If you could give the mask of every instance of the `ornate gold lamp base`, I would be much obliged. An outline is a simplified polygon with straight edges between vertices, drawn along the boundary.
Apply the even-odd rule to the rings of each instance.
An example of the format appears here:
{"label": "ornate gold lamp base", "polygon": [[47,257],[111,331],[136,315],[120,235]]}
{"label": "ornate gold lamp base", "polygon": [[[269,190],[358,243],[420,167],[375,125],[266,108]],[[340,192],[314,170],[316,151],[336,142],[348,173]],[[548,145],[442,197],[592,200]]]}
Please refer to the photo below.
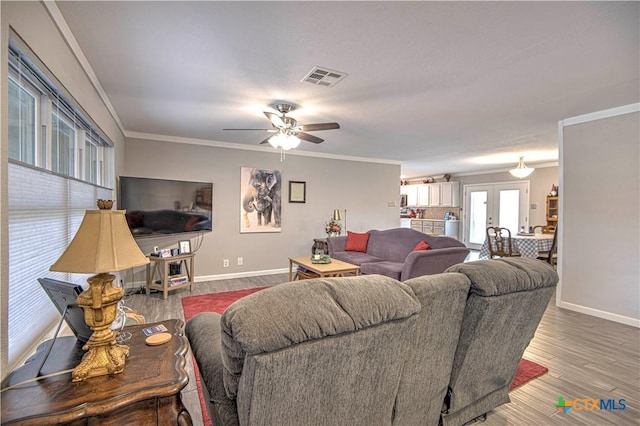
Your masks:
{"label": "ornate gold lamp base", "polygon": [[77,301],[78,305],[82,307],[84,311],[85,322],[93,330],[93,334],[84,346],[82,350],[88,350],[80,364],[72,371],[72,381],[77,382],[92,377],[117,374],[123,372],[126,359],[129,353],[129,346],[117,344],[115,337],[116,333],[110,330],[111,323],[115,320],[117,313],[117,306],[124,294],[123,289],[111,286],[115,276],[107,273],[102,273],[88,279],[89,288],[78,296]]}

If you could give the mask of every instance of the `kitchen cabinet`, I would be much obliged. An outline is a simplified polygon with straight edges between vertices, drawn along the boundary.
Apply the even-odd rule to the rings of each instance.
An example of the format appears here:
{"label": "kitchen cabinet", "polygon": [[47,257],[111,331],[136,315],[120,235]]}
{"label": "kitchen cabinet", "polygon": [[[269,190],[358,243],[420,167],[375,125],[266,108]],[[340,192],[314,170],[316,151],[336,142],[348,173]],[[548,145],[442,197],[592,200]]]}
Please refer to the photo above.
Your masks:
{"label": "kitchen cabinet", "polygon": [[412,185],[402,185],[400,193],[407,196],[407,206],[412,207],[460,207],[459,196],[459,182],[445,182],[439,183]]}
{"label": "kitchen cabinet", "polygon": [[442,183],[438,183],[430,184],[430,207],[459,207],[460,204],[459,199],[459,182],[444,182]]}
{"label": "kitchen cabinet", "polygon": [[432,235],[445,235],[445,221],[437,219],[411,219],[411,228],[424,233]]}
{"label": "kitchen cabinet", "polygon": [[452,207],[459,207],[460,205],[459,196],[460,190],[459,182],[446,182],[440,184],[440,196],[441,206]]}
{"label": "kitchen cabinet", "polygon": [[400,189],[400,193],[407,196],[407,206],[414,207],[418,205],[418,185],[403,185]]}
{"label": "kitchen cabinet", "polygon": [[557,196],[547,196],[546,205],[546,214],[547,228],[554,231],[557,225],[558,219],[559,204],[559,200]]}
{"label": "kitchen cabinet", "polygon": [[416,185],[418,186],[417,191],[418,189],[418,196],[417,198],[418,206],[429,206],[430,193],[430,189],[431,189],[429,185]]}

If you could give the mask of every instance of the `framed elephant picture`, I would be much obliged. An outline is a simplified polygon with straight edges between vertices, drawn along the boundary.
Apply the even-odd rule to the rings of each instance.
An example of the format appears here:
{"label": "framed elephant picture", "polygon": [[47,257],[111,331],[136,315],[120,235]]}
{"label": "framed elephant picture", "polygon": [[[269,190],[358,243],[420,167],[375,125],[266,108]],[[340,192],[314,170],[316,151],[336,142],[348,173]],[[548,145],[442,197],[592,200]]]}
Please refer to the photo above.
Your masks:
{"label": "framed elephant picture", "polygon": [[281,190],[282,184],[280,170],[266,169],[251,167],[241,167],[240,202],[240,233],[248,233],[281,232]]}

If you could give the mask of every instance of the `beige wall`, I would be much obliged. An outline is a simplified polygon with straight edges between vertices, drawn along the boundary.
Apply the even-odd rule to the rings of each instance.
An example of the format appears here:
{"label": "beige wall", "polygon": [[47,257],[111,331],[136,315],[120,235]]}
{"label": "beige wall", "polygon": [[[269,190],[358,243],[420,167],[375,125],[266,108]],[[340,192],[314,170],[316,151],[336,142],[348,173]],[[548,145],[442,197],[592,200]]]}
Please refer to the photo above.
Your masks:
{"label": "beige wall", "polygon": [[[310,253],[314,238],[326,237],[323,225],[330,217],[334,209],[347,210],[347,225],[349,230],[359,233],[373,228],[382,229],[399,226],[399,192],[400,166],[395,164],[381,164],[311,157],[288,153],[284,161],[280,162],[280,154],[277,150],[255,151],[221,148],[208,146],[135,139],[129,139],[126,145],[125,166],[123,175],[212,182],[214,187],[213,214],[213,231],[204,235],[202,245],[196,256],[196,278],[203,279],[222,274],[245,274],[258,271],[271,271],[288,267],[288,257]],[[240,198],[244,192],[240,187],[240,171],[243,166],[282,170],[282,231],[278,233],[260,233],[240,234]],[[288,184],[289,180],[306,182],[306,203],[288,203]],[[141,241],[142,250],[149,253],[154,245],[175,247],[180,237],[163,237]],[[223,268],[223,259],[230,259],[230,267]],[[238,266],[236,259],[243,256],[244,266]],[[140,274],[137,270],[133,281],[140,281]],[[388,201],[396,201],[396,207],[388,207]],[[193,239],[192,247],[198,242]]]}
{"label": "beige wall", "polygon": [[559,306],[640,327],[640,142],[640,115],[637,111],[640,105],[635,104],[635,112],[603,118],[588,117],[588,121],[575,123],[576,118],[564,120],[561,149],[562,167],[562,194],[560,210],[560,261],[561,287],[557,293]]}
{"label": "beige wall", "polygon": [[0,104],[0,135],[1,139],[0,160],[0,338],[1,371],[3,378],[7,371],[7,309],[8,258],[7,235],[8,231],[7,218],[7,129],[6,122],[7,112],[6,108],[7,102],[5,84],[8,78],[7,53],[11,27],[24,42],[47,67],[66,90],[85,110],[102,130],[115,144],[115,159],[117,167],[123,164],[124,148],[124,137],[95,90],[54,23],[42,2],[3,2],[1,4],[1,40],[0,53],[2,60],[0,83],[2,98]]}

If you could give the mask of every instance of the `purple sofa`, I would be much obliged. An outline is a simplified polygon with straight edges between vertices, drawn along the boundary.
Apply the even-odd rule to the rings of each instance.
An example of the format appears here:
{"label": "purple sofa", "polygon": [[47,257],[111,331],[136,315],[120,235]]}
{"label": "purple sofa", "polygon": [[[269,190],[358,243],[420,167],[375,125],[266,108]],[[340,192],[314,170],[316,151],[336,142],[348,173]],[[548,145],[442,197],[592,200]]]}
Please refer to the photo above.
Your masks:
{"label": "purple sofa", "polygon": [[[464,244],[453,238],[438,236],[433,236],[408,228],[396,228],[385,230],[370,230],[366,252],[345,251],[347,236],[328,237],[327,241],[330,257],[360,266],[361,274],[381,274],[402,281],[420,276],[441,273],[451,266],[463,262],[469,253],[469,249]],[[431,248],[429,250],[411,251],[421,241],[426,241]]]}

